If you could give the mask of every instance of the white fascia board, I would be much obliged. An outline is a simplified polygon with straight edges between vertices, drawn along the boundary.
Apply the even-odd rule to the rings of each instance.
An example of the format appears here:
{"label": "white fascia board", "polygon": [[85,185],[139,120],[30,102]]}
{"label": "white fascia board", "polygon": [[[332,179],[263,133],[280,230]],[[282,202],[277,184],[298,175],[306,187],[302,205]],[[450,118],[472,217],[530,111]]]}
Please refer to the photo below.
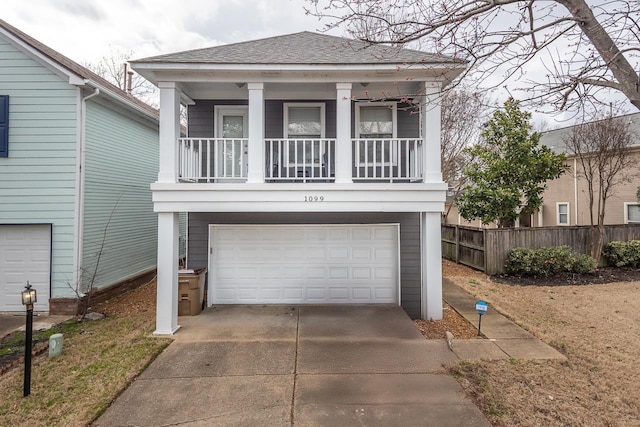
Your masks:
{"label": "white fascia board", "polygon": [[342,64],[331,65],[323,64],[305,64],[301,65],[293,64],[241,64],[157,63],[136,63],[132,68],[149,80],[154,82],[167,79],[178,81],[201,81],[205,78],[214,81],[245,82],[244,78],[249,78],[258,82],[280,80],[298,75],[301,81],[308,81],[311,75],[321,76],[320,81],[325,81],[333,75],[345,73],[352,73],[355,82],[362,80],[363,73],[368,73],[367,78],[383,81],[407,75],[427,80],[434,79],[440,80],[455,77],[465,69],[467,65],[442,63],[430,64]]}
{"label": "white fascia board", "polygon": [[319,183],[299,184],[178,184],[153,183],[151,187],[155,212],[174,212],[178,211],[207,212],[443,212],[447,186],[444,182],[419,184],[323,184]]}
{"label": "white fascia board", "polygon": [[150,119],[157,124],[158,120],[158,116],[157,116],[143,108],[137,104],[121,96],[105,86],[95,82],[91,80],[84,80],[84,85],[99,89],[101,95],[104,95],[114,100],[118,103],[122,104],[129,109],[134,111],[145,117]]}
{"label": "white fascia board", "polygon": [[84,85],[85,79],[81,76],[73,72],[52,59],[14,35],[1,28],[0,29],[0,34],[10,43],[15,46],[37,62],[44,66],[60,77],[67,80],[69,84],[76,86],[80,86]]}

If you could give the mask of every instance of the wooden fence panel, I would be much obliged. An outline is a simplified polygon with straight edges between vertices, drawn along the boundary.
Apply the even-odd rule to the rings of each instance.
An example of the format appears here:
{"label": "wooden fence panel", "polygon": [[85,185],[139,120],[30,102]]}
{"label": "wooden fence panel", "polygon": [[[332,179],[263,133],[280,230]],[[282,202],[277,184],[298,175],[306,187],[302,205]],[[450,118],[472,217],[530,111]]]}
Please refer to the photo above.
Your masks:
{"label": "wooden fence panel", "polygon": [[[508,252],[515,247],[535,248],[566,245],[571,247],[574,252],[581,253],[588,253],[592,234],[590,226],[517,228],[497,229],[483,229],[450,225],[442,225],[442,232],[443,237],[442,244],[443,257],[481,270],[489,275],[504,274],[504,266]],[[629,224],[625,225],[605,225],[605,244],[612,241],[640,240],[640,224]]]}
{"label": "wooden fence panel", "polygon": [[484,234],[485,230],[476,228],[442,224],[442,256],[447,259],[484,271],[485,265],[485,255]]}

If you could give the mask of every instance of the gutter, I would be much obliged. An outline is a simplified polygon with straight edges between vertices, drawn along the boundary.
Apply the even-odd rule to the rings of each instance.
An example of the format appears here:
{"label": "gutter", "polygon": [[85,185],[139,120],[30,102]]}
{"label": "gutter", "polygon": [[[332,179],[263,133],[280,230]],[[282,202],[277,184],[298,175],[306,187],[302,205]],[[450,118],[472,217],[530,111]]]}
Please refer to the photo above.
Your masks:
{"label": "gutter", "polygon": [[[72,287],[80,291],[78,287],[82,278],[81,270],[83,253],[83,240],[84,224],[83,226],[84,210],[85,159],[86,147],[86,101],[102,93],[99,88],[95,86],[94,92],[80,99],[80,105],[78,121],[79,139],[77,145],[77,159],[78,167],[76,171],[76,220],[74,226],[74,233],[76,237],[74,240],[74,255],[75,253],[73,280]],[[82,89],[78,88],[79,92]]]}

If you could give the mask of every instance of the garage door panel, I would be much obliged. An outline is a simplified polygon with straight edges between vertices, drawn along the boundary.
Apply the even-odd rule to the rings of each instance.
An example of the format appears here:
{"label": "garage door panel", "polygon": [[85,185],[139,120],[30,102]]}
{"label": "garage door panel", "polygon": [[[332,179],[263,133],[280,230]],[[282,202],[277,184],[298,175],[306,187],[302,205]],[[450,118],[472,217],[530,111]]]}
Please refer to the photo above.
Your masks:
{"label": "garage door panel", "polygon": [[[210,265],[209,286],[212,291],[210,303],[343,303],[347,302],[364,303],[398,303],[399,262],[398,257],[398,225],[303,225],[253,226],[217,225],[211,227],[210,244],[213,249]],[[377,240],[378,234],[384,238]],[[378,233],[379,228],[385,232]]]}
{"label": "garage door panel", "polygon": [[38,301],[35,306],[35,311],[48,311],[48,302],[50,295],[51,225],[0,225],[0,311],[24,311],[21,301],[20,294],[28,281],[38,292]]}

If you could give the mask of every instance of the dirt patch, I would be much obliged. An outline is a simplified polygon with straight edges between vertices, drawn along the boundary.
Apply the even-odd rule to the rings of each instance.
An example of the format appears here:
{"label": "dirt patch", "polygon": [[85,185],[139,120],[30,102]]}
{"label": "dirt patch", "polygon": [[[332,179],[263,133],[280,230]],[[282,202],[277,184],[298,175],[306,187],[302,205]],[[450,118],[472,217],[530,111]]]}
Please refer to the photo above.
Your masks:
{"label": "dirt patch", "polygon": [[443,319],[438,321],[428,320],[414,320],[416,326],[426,339],[442,339],[446,338],[445,332],[450,331],[456,339],[466,339],[477,338],[477,328],[468,322],[447,304],[444,303]]}
{"label": "dirt patch", "polygon": [[561,286],[566,285],[582,285],[603,284],[619,282],[640,281],[640,270],[629,268],[599,268],[595,273],[587,274],[562,273],[547,277],[519,276],[500,275],[491,278],[494,282],[515,285]]}
{"label": "dirt patch", "polygon": [[[492,307],[563,353],[568,361],[523,361],[461,362],[451,368],[467,392],[496,426],[544,425],[549,426],[640,426],[640,365],[636,361],[640,350],[640,281],[612,281],[601,285],[586,281],[573,285],[561,280],[557,282],[546,282],[549,286],[534,284],[519,286],[515,280],[505,283],[493,280],[476,271],[457,266],[450,266],[446,260],[443,264],[446,277],[478,298],[488,301]],[[608,273],[608,278],[635,277],[632,272],[616,271]]]}

